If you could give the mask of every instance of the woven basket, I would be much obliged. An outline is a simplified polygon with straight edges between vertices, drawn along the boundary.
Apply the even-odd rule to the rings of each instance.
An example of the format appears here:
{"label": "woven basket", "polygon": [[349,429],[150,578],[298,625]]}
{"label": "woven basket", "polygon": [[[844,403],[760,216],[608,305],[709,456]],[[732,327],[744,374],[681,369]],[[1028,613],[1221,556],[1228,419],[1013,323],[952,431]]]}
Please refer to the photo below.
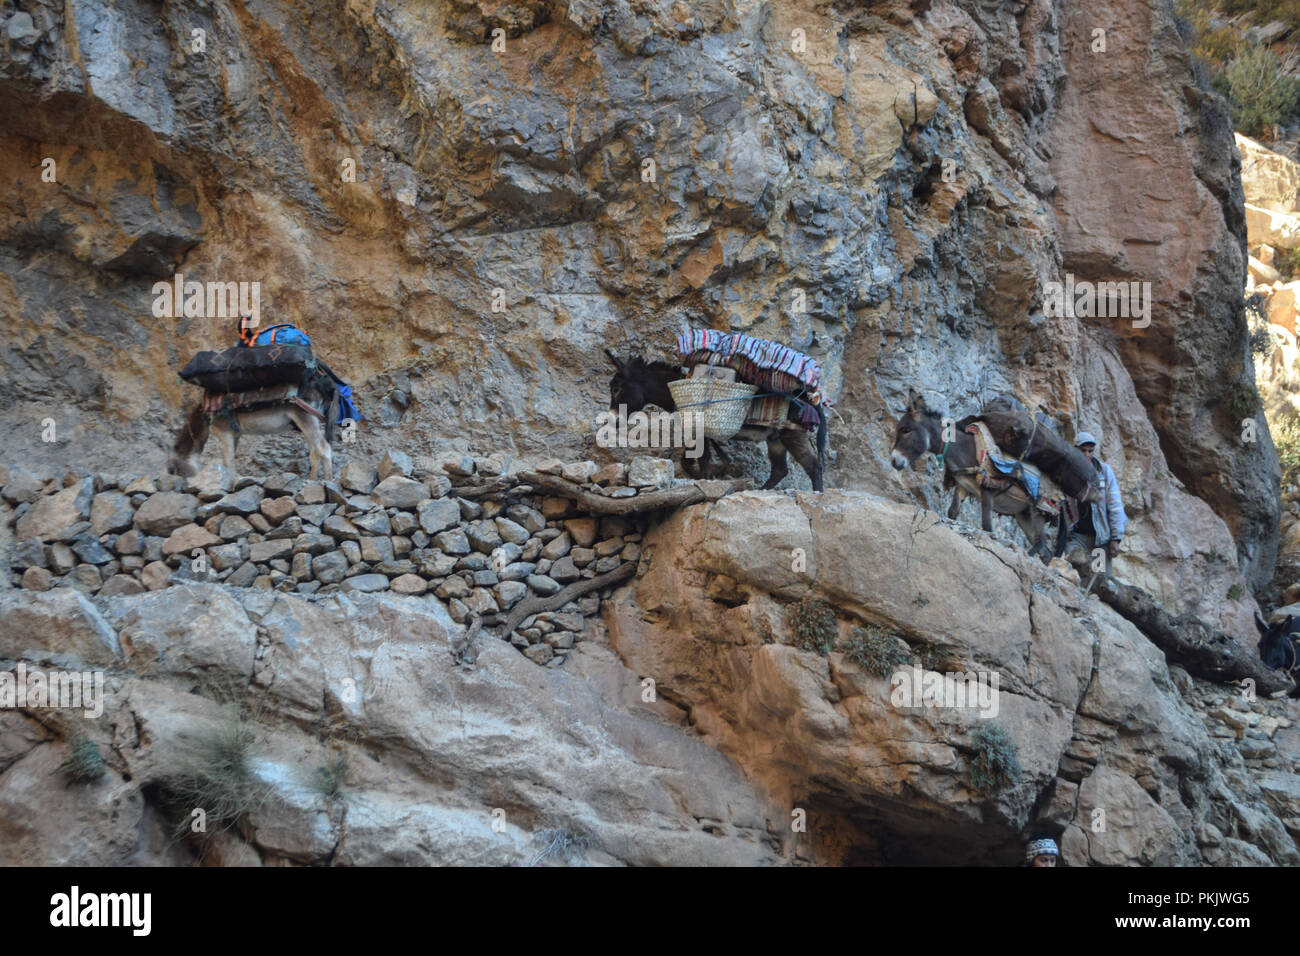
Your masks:
{"label": "woven basket", "polygon": [[675,403],[682,415],[684,427],[693,428],[692,416],[701,415],[705,437],[718,441],[724,441],[734,436],[744,424],[757,385],[723,382],[708,378],[688,378],[669,382],[668,387]]}
{"label": "woven basket", "polygon": [[787,421],[789,411],[790,399],[784,395],[768,395],[753,399],[749,412],[745,420],[745,425],[769,427],[779,425]]}

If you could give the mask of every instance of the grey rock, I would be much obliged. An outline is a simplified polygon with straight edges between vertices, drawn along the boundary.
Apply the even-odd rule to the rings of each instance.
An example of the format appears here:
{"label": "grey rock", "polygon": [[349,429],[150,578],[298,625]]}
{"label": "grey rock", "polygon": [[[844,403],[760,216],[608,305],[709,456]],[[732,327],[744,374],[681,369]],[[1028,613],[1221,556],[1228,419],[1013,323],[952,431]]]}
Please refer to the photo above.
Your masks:
{"label": "grey rock", "polygon": [[379,536],[388,536],[391,532],[391,522],[387,514],[381,510],[357,516],[352,519],[354,525],[360,530],[370,535]]}
{"label": "grey rock", "polygon": [[542,597],[547,597],[556,594],[562,589],[562,585],[547,575],[531,574],[524,580],[528,587]]}
{"label": "grey rock", "polygon": [[504,611],[510,609],[528,594],[528,588],[522,581],[507,581],[499,582],[493,589],[500,608]]}
{"label": "grey rock", "polygon": [[339,485],[344,489],[364,494],[369,493],[376,483],[376,472],[374,467],[358,461],[351,461],[344,468],[339,479]]}
{"label": "grey rock", "polygon": [[528,541],[530,534],[523,526],[505,517],[496,517],[494,520],[498,533],[503,540],[518,545],[522,545]]}
{"label": "grey rock", "polygon": [[345,555],[338,551],[333,551],[317,555],[312,559],[311,570],[314,577],[323,584],[337,584],[343,580],[349,563]]}
{"label": "grey rock", "polygon": [[386,480],[391,476],[397,476],[406,477],[412,474],[414,466],[411,457],[403,452],[389,449],[385,452],[378,466],[378,474],[381,481]]}
{"label": "grey rock", "polygon": [[330,515],[321,527],[324,533],[336,539],[355,541],[361,537],[356,525],[348,519],[339,515]]}
{"label": "grey rock", "polygon": [[549,571],[549,576],[558,582],[566,584],[576,580],[581,576],[571,557],[566,555],[553,563]]}
{"label": "grey rock", "polygon": [[[213,502],[205,503],[197,511],[196,516],[201,522],[215,514],[236,514],[246,516],[253,515],[259,511],[263,495],[261,486],[254,484],[232,492]],[[142,508],[146,507],[153,499],[152,497]],[[140,517],[137,512],[137,527]]]}
{"label": "grey rock", "polygon": [[446,579],[435,591],[436,596],[444,600],[453,598],[466,599],[470,594],[470,587],[464,580],[457,576],[453,576]]}
{"label": "grey rock", "polygon": [[14,570],[23,571],[29,568],[46,568],[45,547],[39,538],[32,537],[22,540],[14,548],[10,556],[10,565]]}
{"label": "grey rock", "polygon": [[343,583],[344,590],[352,590],[364,592],[373,592],[387,590],[389,586],[389,579],[384,574],[363,574],[347,578]]}
{"label": "grey rock", "polygon": [[527,562],[516,562],[506,566],[498,574],[500,581],[523,581],[534,573],[536,569],[536,564]]}
{"label": "grey rock", "polygon": [[73,551],[83,562],[94,565],[104,565],[113,560],[113,556],[100,542],[96,537],[87,532],[80,535],[72,542],[71,546]]}
{"label": "grey rock", "polygon": [[424,483],[399,475],[394,474],[386,478],[375,487],[372,494],[384,507],[393,507],[401,509],[414,509],[423,501],[428,499],[428,489]]}
{"label": "grey rock", "polygon": [[297,509],[297,513],[306,523],[320,527],[329,516],[334,513],[338,505],[334,504],[318,504],[304,505],[300,504]]}
{"label": "grey rock", "polygon": [[91,527],[97,535],[122,532],[131,528],[134,520],[134,509],[128,496],[118,491],[106,491],[95,495],[92,503],[90,515]]}
{"label": "grey rock", "polygon": [[448,554],[469,554],[469,538],[459,527],[451,531],[446,531],[433,537],[433,541],[439,550],[444,550]]}
{"label": "grey rock", "polygon": [[456,501],[447,499],[430,499],[419,505],[417,513],[420,526],[425,533],[432,535],[436,535],[456,526],[461,519],[461,510]]}

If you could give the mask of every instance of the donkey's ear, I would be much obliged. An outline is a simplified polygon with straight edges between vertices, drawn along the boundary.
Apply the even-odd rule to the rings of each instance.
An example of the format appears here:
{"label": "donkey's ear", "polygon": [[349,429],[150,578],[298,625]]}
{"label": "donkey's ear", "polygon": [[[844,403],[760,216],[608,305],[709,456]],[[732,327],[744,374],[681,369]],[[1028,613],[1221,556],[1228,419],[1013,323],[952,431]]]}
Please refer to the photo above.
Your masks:
{"label": "donkey's ear", "polygon": [[922,412],[926,410],[925,402],[923,396],[910,386],[908,390],[907,410],[910,412]]}

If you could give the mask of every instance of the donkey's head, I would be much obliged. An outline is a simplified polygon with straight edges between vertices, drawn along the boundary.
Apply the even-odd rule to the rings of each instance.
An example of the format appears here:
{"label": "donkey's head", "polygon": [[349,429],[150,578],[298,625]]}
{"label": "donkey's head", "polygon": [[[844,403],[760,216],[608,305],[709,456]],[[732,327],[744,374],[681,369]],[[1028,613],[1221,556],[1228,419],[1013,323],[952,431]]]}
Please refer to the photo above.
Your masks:
{"label": "donkey's head", "polygon": [[209,432],[208,422],[200,405],[192,411],[176,434],[168,463],[168,473],[185,477],[192,477],[198,473],[201,452],[206,444]]}
{"label": "donkey's head", "polygon": [[939,429],[941,413],[929,409],[924,399],[920,394],[909,388],[908,405],[896,428],[890,464],[899,471],[915,464],[916,460],[931,449],[931,435]]}
{"label": "donkey's head", "polygon": [[1283,620],[1272,624],[1266,623],[1257,612],[1254,619],[1261,636],[1258,647],[1261,660],[1267,666],[1274,669],[1288,667],[1294,660],[1287,645],[1290,643],[1291,635],[1296,626],[1294,616],[1289,615]]}
{"label": "donkey's head", "polygon": [[629,413],[641,410],[652,403],[668,411],[675,411],[675,405],[667,388],[667,383],[680,377],[680,371],[664,362],[647,362],[637,355],[625,361],[620,359],[609,350],[604,351],[617,370],[610,380],[610,410],[615,411],[624,405]]}

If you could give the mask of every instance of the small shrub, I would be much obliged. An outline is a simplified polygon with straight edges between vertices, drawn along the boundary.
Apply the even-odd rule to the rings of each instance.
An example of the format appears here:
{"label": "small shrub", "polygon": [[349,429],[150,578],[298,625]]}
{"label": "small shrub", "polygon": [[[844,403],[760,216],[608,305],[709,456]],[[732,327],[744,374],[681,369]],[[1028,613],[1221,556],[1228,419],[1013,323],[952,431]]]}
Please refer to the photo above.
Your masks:
{"label": "small shrub", "polygon": [[965,662],[955,658],[949,650],[930,645],[926,645],[920,650],[918,662],[924,671],[941,673],[962,672],[969,670]]}
{"label": "small shrub", "polygon": [[1234,423],[1251,418],[1258,414],[1260,407],[1260,400],[1259,395],[1255,388],[1246,383],[1238,381],[1230,385],[1225,394],[1224,404]]}
{"label": "small shrub", "polygon": [[930,603],[928,598],[925,597],[922,593],[918,592],[912,603],[918,608],[924,608]]}
{"label": "small shrub", "polygon": [[1300,418],[1287,418],[1280,422],[1270,424],[1270,431],[1277,453],[1281,470],[1281,483],[1283,488],[1300,483]]}
{"label": "small shrub", "polygon": [[178,830],[188,830],[193,809],[203,809],[209,830],[230,829],[243,816],[259,808],[271,797],[271,788],[256,778],[251,766],[256,738],[256,728],[237,710],[234,716],[214,729],[206,730],[199,735],[191,748],[187,765],[170,781],[167,788],[174,802],[184,813]]}
{"label": "small shrub", "polygon": [[106,771],[106,766],[98,747],[89,739],[82,739],[72,746],[69,756],[57,768],[70,783],[90,783],[102,777]]}
{"label": "small shrub", "polygon": [[1003,789],[1016,785],[1021,778],[1022,770],[1018,758],[1018,748],[1013,739],[999,725],[982,726],[976,733],[973,741],[976,752],[970,763],[971,786],[979,793],[987,795],[999,789]]}
{"label": "small shrub", "polygon": [[788,623],[794,635],[796,646],[804,650],[814,651],[825,654],[834,649],[838,635],[838,625],[834,608],[824,601],[804,599],[789,607],[787,614]]}
{"label": "small shrub", "polygon": [[[1289,250],[1276,248],[1273,265],[1286,280],[1294,279],[1300,271],[1300,248]],[[1267,315],[1263,308],[1262,296],[1257,293],[1250,298],[1261,300],[1259,308],[1255,311],[1262,314],[1264,323],[1267,321]]]}
{"label": "small shrub", "polygon": [[1285,72],[1277,56],[1265,46],[1246,45],[1241,48],[1215,80],[1215,85],[1228,99],[1235,128],[1251,136],[1258,136],[1274,125],[1284,126],[1293,122],[1300,99],[1300,80]]}
{"label": "small shrub", "polygon": [[581,860],[589,848],[589,842],[587,838],[566,828],[553,828],[539,831],[534,838],[534,842],[540,845],[542,849],[529,861],[528,866],[533,867],[548,859],[554,859],[567,865]]}
{"label": "small shrub", "polygon": [[854,629],[844,648],[845,655],[860,668],[880,677],[888,677],[901,667],[912,664],[915,659],[904,642],[886,629],[874,626],[868,627],[859,626]]}
{"label": "small shrub", "polygon": [[337,800],[342,796],[343,786],[347,769],[347,759],[346,754],[338,750],[327,764],[316,768],[312,784],[313,788],[320,794],[328,800]]}
{"label": "small shrub", "polygon": [[1239,602],[1243,595],[1244,591],[1243,587],[1241,583],[1234,583],[1229,589],[1227,593],[1228,599]]}
{"label": "small shrub", "polygon": [[1255,326],[1250,333],[1250,347],[1252,354],[1268,357],[1274,349],[1274,341],[1271,332],[1267,326]]}

